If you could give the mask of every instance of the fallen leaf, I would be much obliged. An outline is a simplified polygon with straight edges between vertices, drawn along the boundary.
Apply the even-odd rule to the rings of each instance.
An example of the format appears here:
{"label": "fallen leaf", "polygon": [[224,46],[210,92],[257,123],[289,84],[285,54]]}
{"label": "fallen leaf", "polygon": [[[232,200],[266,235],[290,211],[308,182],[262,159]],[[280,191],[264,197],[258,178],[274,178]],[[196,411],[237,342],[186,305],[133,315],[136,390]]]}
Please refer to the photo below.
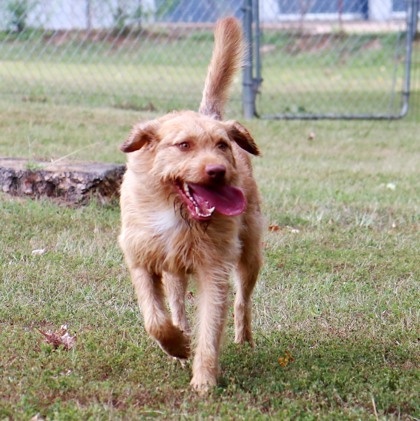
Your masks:
{"label": "fallen leaf", "polygon": [[281,365],[279,366],[285,367],[290,363],[295,361],[291,354],[287,349],[284,356],[278,358],[278,363]]}
{"label": "fallen leaf", "polygon": [[76,335],[72,336],[69,334],[67,325],[62,325],[58,331],[54,332],[49,331],[45,332],[39,329],[38,330],[44,337],[46,343],[53,345],[56,350],[59,346],[63,346],[65,350],[69,350],[74,347],[76,340]]}
{"label": "fallen leaf", "polygon": [[38,255],[42,255],[46,253],[46,249],[35,249],[34,251],[33,249],[31,253],[33,256]]}
{"label": "fallen leaf", "polygon": [[271,225],[270,225],[268,229],[270,230],[268,231],[275,232],[280,230],[280,229],[279,225],[275,224]]}

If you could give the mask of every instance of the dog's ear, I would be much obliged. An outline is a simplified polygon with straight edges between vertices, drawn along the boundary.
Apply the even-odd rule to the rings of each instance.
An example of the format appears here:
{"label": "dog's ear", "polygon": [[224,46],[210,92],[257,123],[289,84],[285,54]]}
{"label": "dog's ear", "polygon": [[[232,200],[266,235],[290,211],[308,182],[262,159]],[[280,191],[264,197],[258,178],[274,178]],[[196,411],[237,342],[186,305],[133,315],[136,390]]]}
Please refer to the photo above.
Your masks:
{"label": "dog's ear", "polygon": [[160,123],[156,120],[151,120],[151,121],[139,123],[134,125],[128,137],[124,143],[120,147],[120,151],[127,153],[132,152],[138,150],[148,143],[158,138],[157,130]]}
{"label": "dog's ear", "polygon": [[230,139],[238,144],[241,148],[250,153],[254,155],[260,155],[260,152],[253,138],[247,129],[242,125],[236,121],[225,121],[227,133]]}

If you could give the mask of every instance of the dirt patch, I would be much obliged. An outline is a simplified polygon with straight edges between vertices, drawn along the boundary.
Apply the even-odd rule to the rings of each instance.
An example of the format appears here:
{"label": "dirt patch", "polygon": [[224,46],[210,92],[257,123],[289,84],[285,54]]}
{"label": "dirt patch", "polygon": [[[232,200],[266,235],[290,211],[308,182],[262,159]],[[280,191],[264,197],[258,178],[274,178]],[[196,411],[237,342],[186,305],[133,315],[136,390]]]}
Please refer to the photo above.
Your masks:
{"label": "dirt patch", "polygon": [[137,43],[142,40],[145,40],[166,43],[178,40],[186,35],[181,28],[170,28],[167,30],[159,30],[153,31],[145,29],[130,30],[129,28],[121,28],[123,29],[97,30],[86,31],[78,30],[59,30],[45,34],[43,38],[47,45],[61,46],[66,44],[75,42],[80,44],[87,43],[106,43],[117,47],[133,43]]}
{"label": "dirt patch", "polygon": [[379,38],[368,38],[364,40],[357,40],[349,38],[346,34],[337,33],[339,34],[323,34],[313,35],[309,34],[293,35],[290,38],[290,43],[285,47],[285,51],[292,55],[296,55],[302,53],[316,53],[320,52],[340,50],[345,51],[352,49],[362,51],[374,51],[382,49],[382,44]]}

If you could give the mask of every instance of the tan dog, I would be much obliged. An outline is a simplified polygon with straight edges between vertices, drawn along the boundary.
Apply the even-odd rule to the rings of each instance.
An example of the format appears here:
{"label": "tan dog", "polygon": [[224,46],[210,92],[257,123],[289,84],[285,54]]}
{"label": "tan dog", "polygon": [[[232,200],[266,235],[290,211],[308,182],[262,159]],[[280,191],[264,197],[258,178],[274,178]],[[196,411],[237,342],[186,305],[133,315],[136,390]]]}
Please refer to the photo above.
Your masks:
{"label": "tan dog", "polygon": [[[223,107],[227,99],[227,92],[235,72],[240,67],[242,56],[242,34],[239,22],[233,18],[225,18],[217,23],[215,31],[215,46],[206,81],[199,112],[185,111],[171,113],[161,118],[136,124],[120,150],[129,153],[127,168],[121,191],[122,232],[119,238],[143,314],[146,330],[169,355],[182,359],[188,358],[190,351],[190,331],[185,310],[185,297],[188,279],[192,275],[198,280],[198,329],[191,384],[197,389],[205,389],[216,384],[220,343],[227,314],[229,281],[232,270],[236,273],[235,324],[235,342],[253,344],[251,329],[251,296],[261,264],[261,220],[259,194],[252,173],[250,154],[258,155],[259,151],[248,131],[236,121],[221,121]],[[172,314],[171,319],[165,305],[165,294]]]}

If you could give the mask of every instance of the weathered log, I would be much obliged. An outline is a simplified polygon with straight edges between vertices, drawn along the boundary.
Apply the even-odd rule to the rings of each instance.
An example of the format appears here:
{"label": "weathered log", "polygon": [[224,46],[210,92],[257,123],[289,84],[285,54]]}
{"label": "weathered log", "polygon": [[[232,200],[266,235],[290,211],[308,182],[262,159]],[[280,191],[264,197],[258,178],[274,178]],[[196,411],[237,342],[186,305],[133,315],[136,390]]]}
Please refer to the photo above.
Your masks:
{"label": "weathered log", "polygon": [[121,165],[101,163],[75,162],[62,161],[48,162],[29,161],[25,159],[5,158],[0,158],[0,190],[11,195],[38,198],[50,198],[71,204],[87,204],[92,198],[102,203],[107,203],[118,197],[123,175],[125,171],[125,166]]}

